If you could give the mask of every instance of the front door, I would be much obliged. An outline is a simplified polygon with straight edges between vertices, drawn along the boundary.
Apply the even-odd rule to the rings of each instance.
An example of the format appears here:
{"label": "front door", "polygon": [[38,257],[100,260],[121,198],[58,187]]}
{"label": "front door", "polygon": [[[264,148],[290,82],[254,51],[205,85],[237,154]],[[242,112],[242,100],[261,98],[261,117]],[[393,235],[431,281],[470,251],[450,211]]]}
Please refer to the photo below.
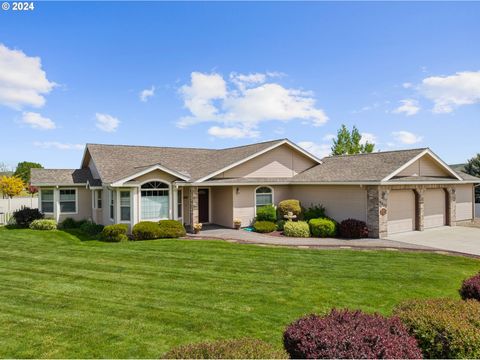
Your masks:
{"label": "front door", "polygon": [[198,198],[199,218],[199,222],[202,223],[208,223],[209,221],[209,189],[199,189],[198,192]]}

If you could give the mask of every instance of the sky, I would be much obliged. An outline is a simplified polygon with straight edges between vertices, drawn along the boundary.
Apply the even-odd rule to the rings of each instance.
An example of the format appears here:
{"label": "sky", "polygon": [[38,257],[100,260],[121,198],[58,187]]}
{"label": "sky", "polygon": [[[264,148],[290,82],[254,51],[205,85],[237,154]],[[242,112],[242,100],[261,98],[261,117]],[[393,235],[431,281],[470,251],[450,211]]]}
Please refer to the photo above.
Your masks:
{"label": "sky", "polygon": [[85,143],[222,148],[287,137],[319,157],[328,155],[333,137],[341,125],[356,126],[367,140],[376,144],[376,150],[386,151],[407,148],[429,147],[448,163],[462,163],[480,151],[480,37],[480,2],[337,2],[205,2],[104,2],[35,2],[33,11],[0,10],[0,161],[12,166],[21,161],[35,161],[52,168],[75,168],[79,166]]}

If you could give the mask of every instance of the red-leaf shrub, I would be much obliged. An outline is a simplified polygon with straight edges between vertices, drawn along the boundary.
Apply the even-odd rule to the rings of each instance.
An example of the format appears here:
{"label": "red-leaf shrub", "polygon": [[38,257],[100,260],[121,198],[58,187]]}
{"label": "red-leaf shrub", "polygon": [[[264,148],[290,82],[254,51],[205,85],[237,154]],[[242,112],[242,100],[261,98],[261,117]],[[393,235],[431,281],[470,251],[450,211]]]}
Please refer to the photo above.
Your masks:
{"label": "red-leaf shrub", "polygon": [[463,300],[470,299],[474,299],[480,301],[480,273],[470,278],[464,280],[460,289],[459,292]]}
{"label": "red-leaf shrub", "polygon": [[341,222],[339,228],[339,232],[340,236],[344,238],[355,239],[364,238],[368,237],[368,229],[365,222],[360,220],[352,219],[346,219]]}
{"label": "red-leaf shrub", "polygon": [[407,358],[412,359],[421,358],[422,354],[415,339],[410,335],[405,327],[398,318],[386,318],[378,314],[366,314],[360,311],[340,310],[333,309],[329,314],[323,317],[316,315],[310,315],[300,319],[288,326],[283,336],[284,346],[291,358],[313,359],[318,358],[391,358],[403,359]]}

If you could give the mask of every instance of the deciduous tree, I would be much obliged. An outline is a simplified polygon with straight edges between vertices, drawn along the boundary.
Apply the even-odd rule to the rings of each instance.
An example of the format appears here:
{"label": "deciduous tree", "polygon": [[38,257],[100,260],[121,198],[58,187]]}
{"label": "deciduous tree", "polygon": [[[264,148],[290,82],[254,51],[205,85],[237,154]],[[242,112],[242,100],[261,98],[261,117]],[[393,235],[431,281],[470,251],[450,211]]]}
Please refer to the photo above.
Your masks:
{"label": "deciduous tree", "polygon": [[14,176],[8,177],[3,175],[0,179],[0,192],[1,192],[5,195],[11,198],[20,194],[25,187],[25,184],[21,178]]}

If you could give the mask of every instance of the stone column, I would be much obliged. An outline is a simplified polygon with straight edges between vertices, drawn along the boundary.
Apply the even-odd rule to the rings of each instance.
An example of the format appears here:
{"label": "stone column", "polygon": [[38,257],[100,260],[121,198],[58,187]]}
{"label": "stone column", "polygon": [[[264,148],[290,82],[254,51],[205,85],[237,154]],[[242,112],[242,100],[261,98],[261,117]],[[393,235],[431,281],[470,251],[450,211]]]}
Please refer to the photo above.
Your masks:
{"label": "stone column", "polygon": [[418,187],[414,189],[415,197],[415,230],[419,231],[423,231],[424,229],[424,200],[425,188],[423,187]]}
{"label": "stone column", "polygon": [[389,190],[380,186],[367,186],[367,225],[369,232],[369,236],[375,238],[385,238],[388,234],[387,228],[388,222],[388,198]]}
{"label": "stone column", "polygon": [[189,207],[191,226],[192,232],[193,230],[193,224],[198,223],[199,220],[198,215],[198,187],[189,187]]}
{"label": "stone column", "polygon": [[455,187],[452,186],[444,189],[446,193],[446,224],[449,226],[456,226],[456,191]]}

